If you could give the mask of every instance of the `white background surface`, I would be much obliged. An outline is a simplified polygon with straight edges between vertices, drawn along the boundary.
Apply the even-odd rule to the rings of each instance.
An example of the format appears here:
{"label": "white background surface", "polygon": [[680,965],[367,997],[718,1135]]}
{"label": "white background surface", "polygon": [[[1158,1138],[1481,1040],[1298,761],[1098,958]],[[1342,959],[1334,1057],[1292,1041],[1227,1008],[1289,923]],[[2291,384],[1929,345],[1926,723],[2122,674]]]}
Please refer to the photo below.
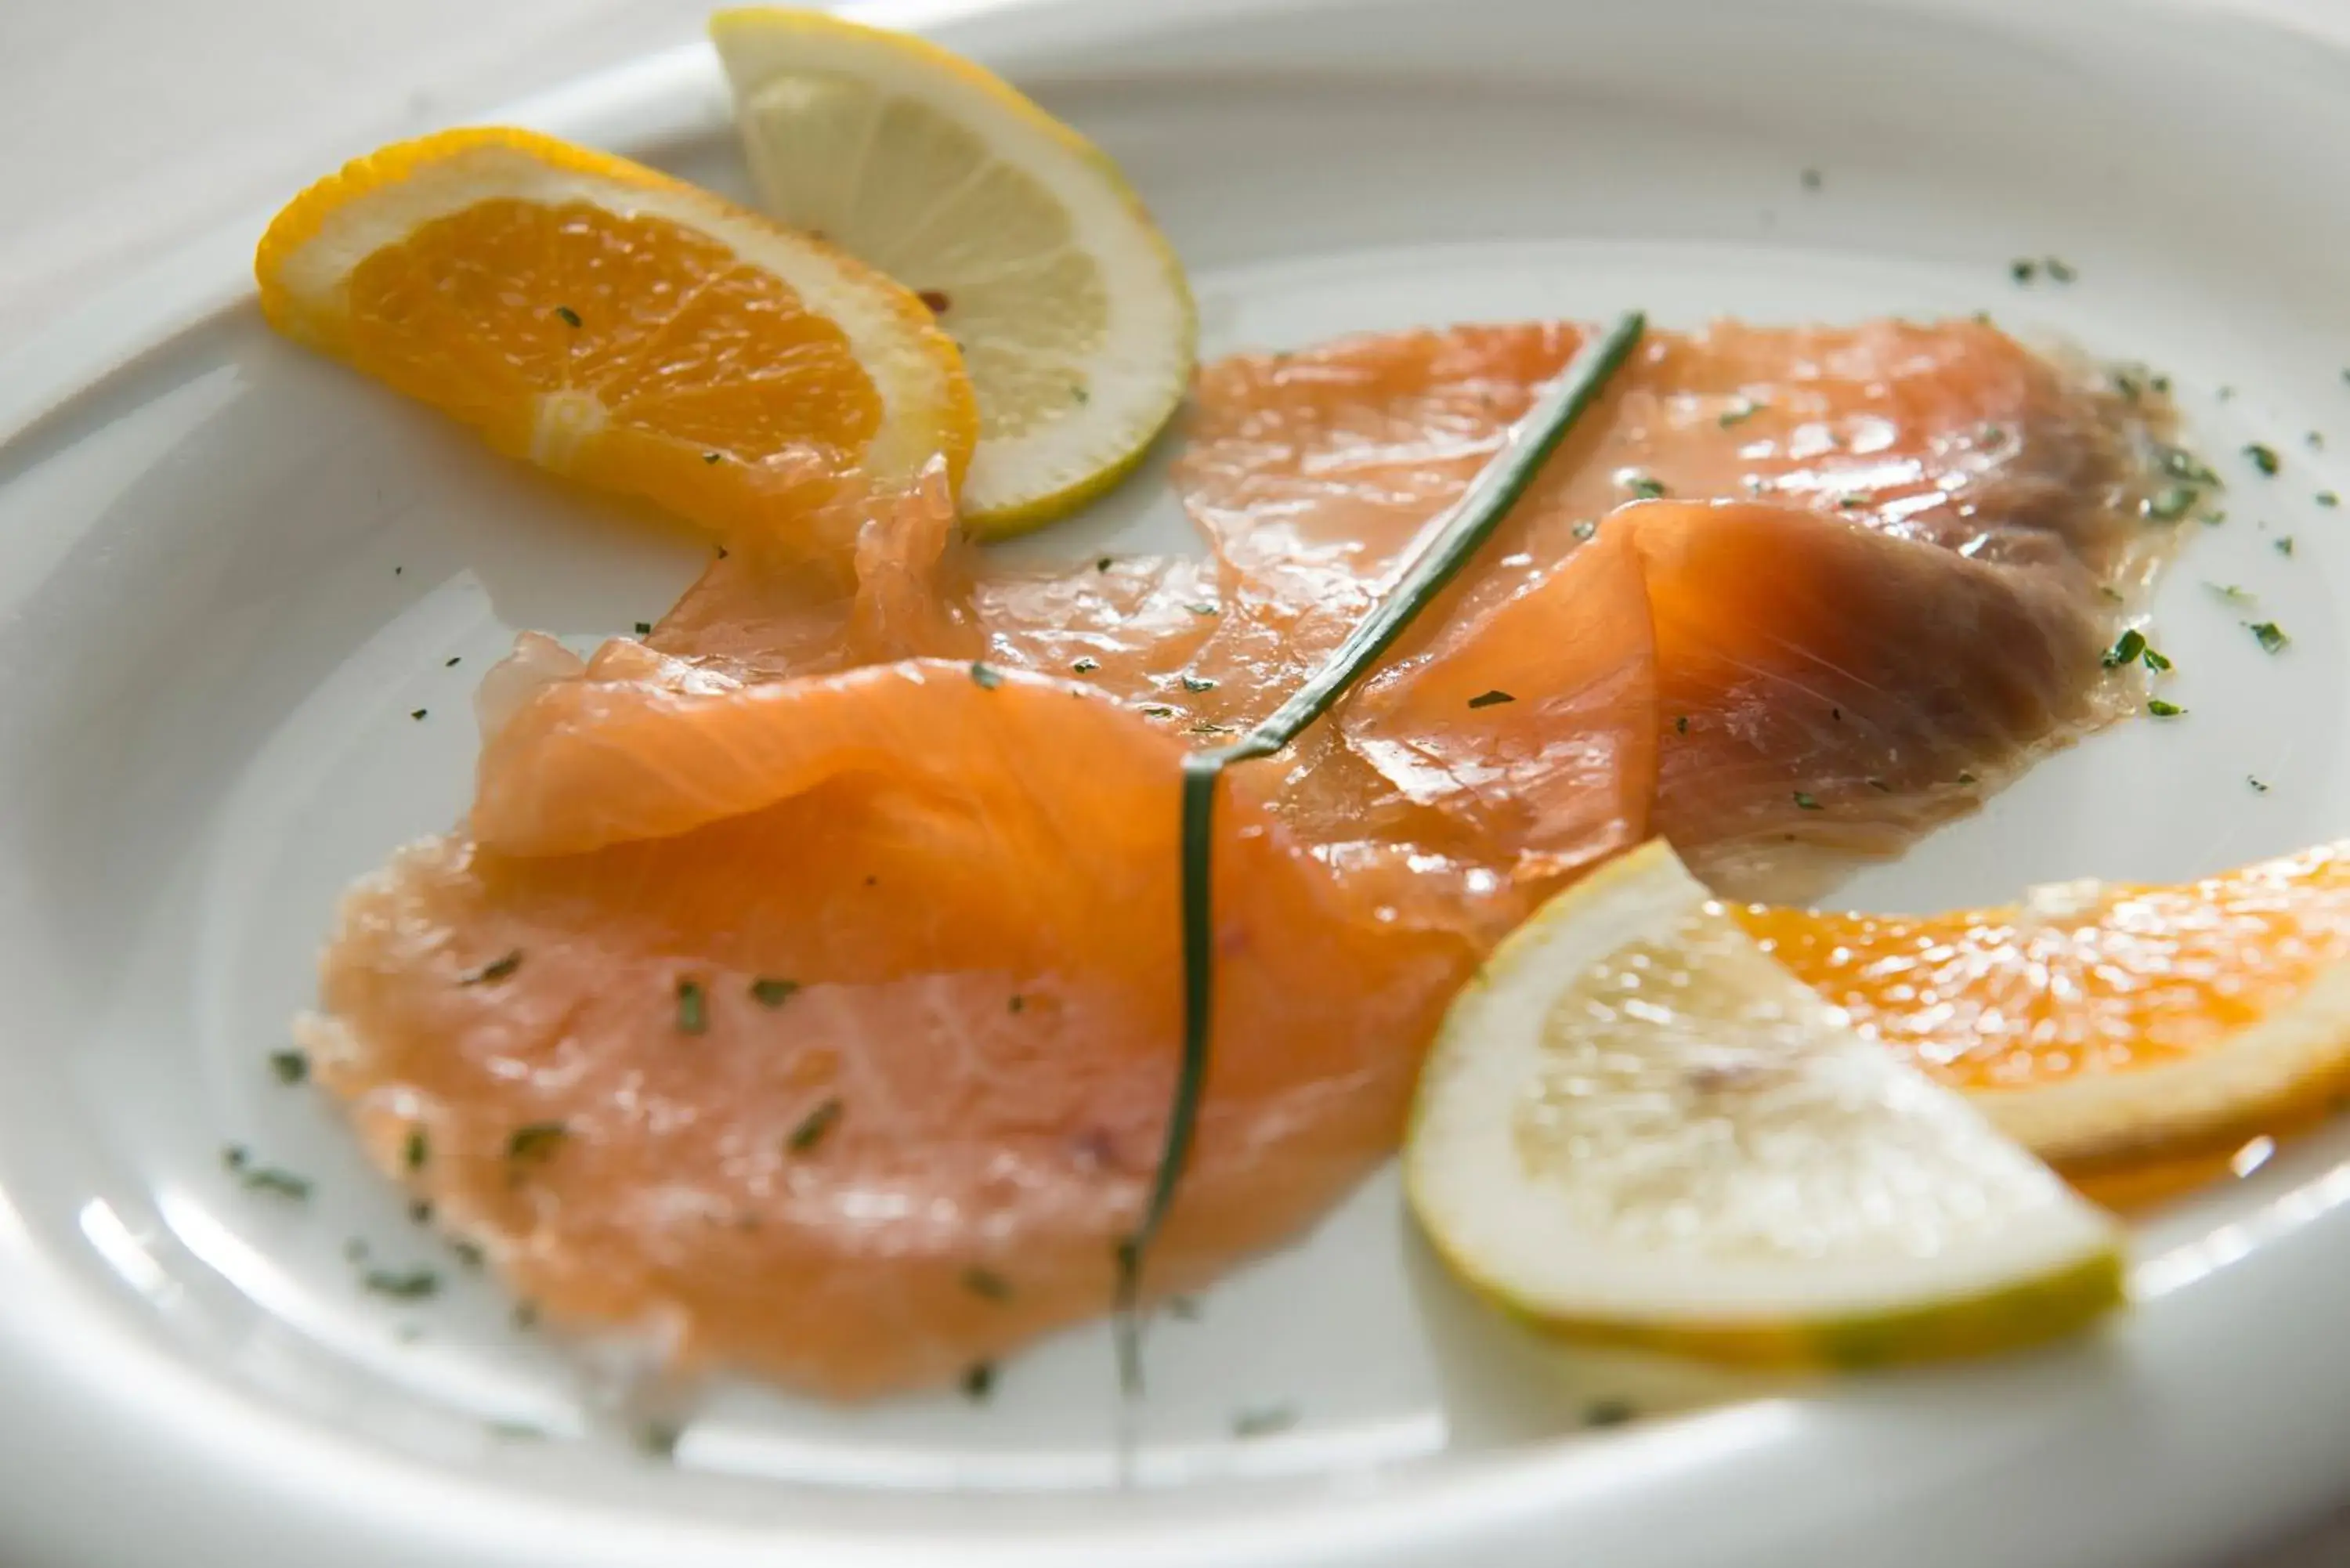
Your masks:
{"label": "white background surface", "polygon": [[[494,105],[598,66],[696,36],[705,0],[0,0],[0,359],[37,328],[137,272],[141,264],[238,213],[268,207],[335,162],[388,140],[479,116]],[[2340,1568],[2350,1563],[2350,1510],[2328,1526],[2231,1568]]]}

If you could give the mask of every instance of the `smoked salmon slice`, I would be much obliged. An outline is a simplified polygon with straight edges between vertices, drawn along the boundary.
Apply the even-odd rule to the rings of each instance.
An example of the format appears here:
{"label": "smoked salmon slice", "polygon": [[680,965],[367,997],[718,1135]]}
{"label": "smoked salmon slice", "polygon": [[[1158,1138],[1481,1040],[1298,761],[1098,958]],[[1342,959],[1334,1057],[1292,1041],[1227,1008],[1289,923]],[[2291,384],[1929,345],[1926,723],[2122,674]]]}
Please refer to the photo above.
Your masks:
{"label": "smoked salmon slice", "polygon": [[[735,1365],[840,1397],[934,1384],[1111,1301],[1113,1249],[1136,1220],[1163,1134],[1180,1026],[1176,798],[1179,759],[1263,717],[1370,607],[1585,334],[1554,325],[1399,333],[1205,370],[1176,482],[1211,548],[1207,559],[1097,556],[1055,571],[1010,567],[961,540],[941,473],[888,497],[841,485],[809,502],[806,526],[731,545],[650,637],[579,659],[534,639],[486,681],[477,800],[459,830],[409,848],[347,898],[307,1033],[324,1084],[351,1103],[374,1155],[559,1323],[642,1330],[687,1365]],[[1392,1148],[1419,1054],[1444,1002],[1490,944],[1565,880],[1659,831],[1729,892],[1774,891],[1899,846],[2128,703],[2137,675],[2098,658],[2178,538],[2177,509],[2153,506],[2168,414],[1973,322],[1652,335],[1488,546],[1372,675],[1283,754],[1233,769],[1218,824],[1216,1050],[1199,1146],[1147,1284],[1186,1290],[1301,1231]]]}
{"label": "smoked salmon slice", "polygon": [[[529,653],[545,675],[489,741],[471,834],[420,843],[348,896],[308,1044],[323,1082],[352,1103],[371,1149],[447,1222],[483,1242],[517,1291],[561,1324],[634,1329],[686,1366],[723,1361],[840,1397],[943,1381],[1043,1330],[1100,1311],[1112,1288],[1112,1241],[1133,1225],[1159,1143],[1177,1030],[1176,742],[1073,684],[946,660],[910,660],[749,686],[619,643],[572,671],[544,644]],[[1224,815],[1219,851],[1220,1054],[1190,1183],[1153,1261],[1153,1288],[1181,1289],[1296,1231],[1386,1154],[1399,1134],[1418,1040],[1474,960],[1468,942],[1388,925],[1243,794]]]}

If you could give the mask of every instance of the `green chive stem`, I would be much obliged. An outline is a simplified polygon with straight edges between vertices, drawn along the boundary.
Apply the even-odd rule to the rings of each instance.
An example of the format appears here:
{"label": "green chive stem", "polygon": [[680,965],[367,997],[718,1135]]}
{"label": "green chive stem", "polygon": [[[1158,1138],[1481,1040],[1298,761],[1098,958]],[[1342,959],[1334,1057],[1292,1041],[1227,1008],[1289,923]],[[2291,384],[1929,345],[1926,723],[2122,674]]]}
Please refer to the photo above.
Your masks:
{"label": "green chive stem", "polygon": [[1582,349],[1539,402],[1508,432],[1502,449],[1477,475],[1390,591],[1288,700],[1240,740],[1227,746],[1188,753],[1180,767],[1181,920],[1184,980],[1184,1032],[1177,1080],[1159,1159],[1140,1221],[1117,1249],[1121,1376],[1129,1391],[1139,1386],[1139,1345],[1131,1323],[1145,1259],[1170,1208],[1190,1153],[1209,1065],[1213,999],[1212,832],[1217,783],[1230,764],[1275,754],[1320,716],[1394,644],[1492,534],[1571,429],[1599,398],[1645,332],[1645,317],[1632,311]]}

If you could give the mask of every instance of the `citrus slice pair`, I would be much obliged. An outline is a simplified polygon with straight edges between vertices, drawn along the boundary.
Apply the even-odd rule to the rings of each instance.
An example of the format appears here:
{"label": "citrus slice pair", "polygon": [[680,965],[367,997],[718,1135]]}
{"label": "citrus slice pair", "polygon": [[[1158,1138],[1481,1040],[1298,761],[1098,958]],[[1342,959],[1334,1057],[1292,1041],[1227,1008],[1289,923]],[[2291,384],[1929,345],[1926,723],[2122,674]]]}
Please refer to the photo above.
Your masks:
{"label": "citrus slice pair", "polygon": [[1192,360],[1191,302],[1172,253],[1107,159],[995,78],[915,38],[804,12],[730,13],[716,27],[743,104],[744,136],[775,217],[763,217],[645,167],[523,130],[458,130],[387,148],[310,188],[277,215],[255,255],[262,306],[274,327],[471,424],[500,450],[598,488],[636,495],[719,533],[782,525],[801,483],[853,470],[892,487],[941,462],[975,535],[1014,533],[1066,514],[1128,470],[1180,400]]}
{"label": "citrus slice pair", "polygon": [[1455,1004],[1426,1066],[1405,1168],[1413,1205],[1439,1248],[1468,1280],[1522,1313],[1567,1333],[1738,1361],[1867,1364],[2015,1345],[2077,1328],[2121,1300],[2119,1231],[2041,1161],[2089,1179],[2179,1160],[2314,1117],[2350,1072],[2350,846],[2324,846],[2175,888],[2066,884],[2007,909],[1898,918],[1721,906],[1656,842],[1568,889],[1500,948]]}

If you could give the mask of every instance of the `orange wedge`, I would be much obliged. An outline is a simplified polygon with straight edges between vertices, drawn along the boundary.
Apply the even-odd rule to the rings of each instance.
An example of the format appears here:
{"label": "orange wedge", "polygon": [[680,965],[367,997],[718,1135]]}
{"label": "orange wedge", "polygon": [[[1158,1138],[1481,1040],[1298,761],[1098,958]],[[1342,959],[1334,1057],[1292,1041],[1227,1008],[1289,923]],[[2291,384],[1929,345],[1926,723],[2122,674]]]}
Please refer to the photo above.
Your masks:
{"label": "orange wedge", "polygon": [[2074,1175],[2207,1153],[2253,1134],[2306,1125],[2350,1079],[2350,840],[2172,888],[2078,883],[2039,888],[2016,906],[1915,918],[1837,914],[1756,907],[1738,911],[1742,923],[1792,971],[1940,1082],[1963,1090],[2002,1130]]}
{"label": "orange wedge", "polygon": [[447,132],[385,148],[312,186],[277,214],[259,244],[255,265],[265,316],[279,330],[473,426],[500,450],[595,487],[637,496],[719,533],[776,524],[794,488],[807,477],[860,471],[881,486],[902,485],[937,458],[958,483],[976,442],[977,410],[957,351],[917,296],[846,254],[648,168],[531,132],[487,128]]}

